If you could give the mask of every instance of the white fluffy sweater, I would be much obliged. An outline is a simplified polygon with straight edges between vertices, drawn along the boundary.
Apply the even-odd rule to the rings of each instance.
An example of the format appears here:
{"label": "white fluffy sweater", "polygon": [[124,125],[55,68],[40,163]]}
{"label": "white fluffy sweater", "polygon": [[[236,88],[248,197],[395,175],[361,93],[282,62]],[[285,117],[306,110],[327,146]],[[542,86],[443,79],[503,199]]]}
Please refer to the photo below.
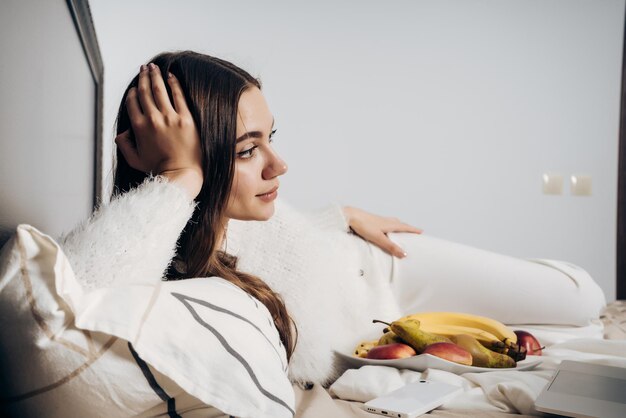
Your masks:
{"label": "white fluffy sweater", "polygon": [[[300,213],[278,200],[275,216],[268,222],[230,221],[225,246],[226,251],[238,257],[240,269],[258,276],[282,296],[298,328],[298,341],[290,363],[289,376],[296,383],[312,382],[327,385],[339,376],[344,367],[332,351],[350,353],[359,341],[381,331],[370,323],[375,318],[392,320],[400,316],[388,284],[389,278],[382,274],[358,237],[350,234],[341,209],[337,205],[315,213]],[[116,198],[100,208],[87,220],[59,240],[78,278],[86,288],[114,285],[130,275],[147,278],[162,277],[175,253],[177,239],[191,216],[195,206],[180,187],[159,176],[148,179],[136,189]]]}
{"label": "white fluffy sweater", "polygon": [[348,227],[340,207],[336,205],[315,213],[299,213],[282,201],[277,201],[275,214],[268,222],[256,222],[230,221],[228,230],[226,246],[227,251],[239,258],[239,269],[259,276],[274,290],[281,294],[298,328],[298,341],[290,363],[289,375],[293,382],[309,381],[326,385],[339,376],[344,369],[333,351],[350,354],[361,340],[380,334],[380,327],[372,324],[372,319],[395,320],[400,314],[389,286],[389,276],[381,272],[359,237],[348,233]]}

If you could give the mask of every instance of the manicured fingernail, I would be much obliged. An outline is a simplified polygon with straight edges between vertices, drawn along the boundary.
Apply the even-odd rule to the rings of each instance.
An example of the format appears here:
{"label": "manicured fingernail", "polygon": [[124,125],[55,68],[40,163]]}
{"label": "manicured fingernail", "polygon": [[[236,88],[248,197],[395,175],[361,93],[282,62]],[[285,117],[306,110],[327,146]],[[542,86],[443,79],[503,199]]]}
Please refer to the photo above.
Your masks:
{"label": "manicured fingernail", "polygon": [[174,76],[171,72],[168,72],[168,76],[167,74],[168,79],[171,78],[175,77]]}
{"label": "manicured fingernail", "polygon": [[145,65],[141,65],[140,71],[143,72],[147,70],[147,66]]}
{"label": "manicured fingernail", "polygon": [[398,252],[397,257],[400,258],[404,258],[408,255],[406,254],[408,253],[402,251]]}
{"label": "manicured fingernail", "polygon": [[156,67],[155,64],[151,63],[149,63],[148,66],[150,70],[151,71],[155,70]]}

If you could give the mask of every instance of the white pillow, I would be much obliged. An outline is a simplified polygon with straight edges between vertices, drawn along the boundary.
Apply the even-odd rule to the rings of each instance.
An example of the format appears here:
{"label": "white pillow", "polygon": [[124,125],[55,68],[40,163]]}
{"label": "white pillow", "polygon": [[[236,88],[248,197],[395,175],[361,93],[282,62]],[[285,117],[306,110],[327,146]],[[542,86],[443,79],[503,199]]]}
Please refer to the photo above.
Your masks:
{"label": "white pillow", "polygon": [[200,407],[213,416],[217,411],[211,405],[228,414],[240,417],[293,417],[295,403],[293,389],[286,375],[286,356],[270,315],[265,306],[235,286],[219,278],[209,278],[164,282],[157,278],[152,285],[134,284],[131,277],[125,285],[84,292],[76,280],[68,261],[53,239],[28,225],[21,225],[0,254],[0,364],[3,370],[1,388],[9,412],[21,417],[38,416],[56,417],[83,416],[119,417],[146,413],[198,411]]}

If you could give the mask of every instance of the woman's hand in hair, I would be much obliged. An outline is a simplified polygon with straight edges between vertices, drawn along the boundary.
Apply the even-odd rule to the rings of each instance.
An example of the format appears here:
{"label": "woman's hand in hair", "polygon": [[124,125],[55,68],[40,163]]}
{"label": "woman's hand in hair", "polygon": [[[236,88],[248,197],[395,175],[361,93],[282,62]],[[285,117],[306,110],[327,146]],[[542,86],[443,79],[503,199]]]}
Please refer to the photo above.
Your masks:
{"label": "woman's hand in hair", "polygon": [[125,131],[116,137],[115,141],[129,165],[135,169],[156,175],[162,175],[180,183],[195,198],[202,187],[203,173],[201,164],[202,158],[199,135],[192,116],[187,106],[184,94],[177,78],[170,73],[167,81],[172,92],[173,103],[170,101],[160,69],[154,63],[141,68],[137,89],[133,87],[127,92],[126,105],[133,132]]}
{"label": "woman's hand in hair", "polygon": [[399,221],[397,218],[383,217],[369,213],[357,208],[349,207],[344,207],[343,211],[351,230],[362,238],[376,245],[388,253],[399,258],[403,258],[407,255],[404,250],[388,238],[387,233],[394,232],[405,232],[421,234],[422,230]]}

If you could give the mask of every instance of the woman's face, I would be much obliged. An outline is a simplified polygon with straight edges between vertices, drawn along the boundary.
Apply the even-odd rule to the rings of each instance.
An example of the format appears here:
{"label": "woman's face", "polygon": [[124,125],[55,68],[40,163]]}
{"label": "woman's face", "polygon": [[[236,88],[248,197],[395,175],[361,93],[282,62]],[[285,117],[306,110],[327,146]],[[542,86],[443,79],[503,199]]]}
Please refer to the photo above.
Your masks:
{"label": "woman's face", "polygon": [[254,86],[244,91],[240,98],[238,105],[236,155],[235,170],[230,198],[226,210],[226,217],[230,219],[249,220],[267,220],[274,214],[274,201],[277,197],[279,184],[278,177],[287,171],[287,165],[277,154],[273,149],[271,144],[272,140],[274,120],[267,104],[260,90]]}

